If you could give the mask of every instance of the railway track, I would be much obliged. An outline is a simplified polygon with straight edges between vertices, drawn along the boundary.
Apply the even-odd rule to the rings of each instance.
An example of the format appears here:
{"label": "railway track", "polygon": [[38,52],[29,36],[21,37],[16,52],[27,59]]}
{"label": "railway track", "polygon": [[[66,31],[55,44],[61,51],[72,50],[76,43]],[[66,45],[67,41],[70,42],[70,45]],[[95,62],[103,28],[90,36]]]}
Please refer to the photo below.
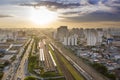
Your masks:
{"label": "railway track", "polygon": [[50,68],[49,64],[49,60],[48,60],[47,56],[46,52],[47,54],[46,50],[44,50],[45,54],[45,71],[49,71],[50,69],[48,68]]}
{"label": "railway track", "polygon": [[66,79],[67,80],[75,80],[71,73],[70,72],[65,65],[61,60],[60,56],[62,56],[61,53],[60,55],[58,50],[53,50],[55,51],[55,55],[57,58],[57,62],[58,60],[59,66],[60,66],[63,73]]}
{"label": "railway track", "polygon": [[50,56],[49,51],[48,53],[49,50],[47,46],[45,46],[45,41],[41,41],[39,44],[39,47],[42,47],[44,52],[45,61],[44,62],[44,68],[46,72],[49,71],[55,71],[55,67]]}
{"label": "railway track", "polygon": [[49,67],[49,71],[53,71],[54,69],[54,65],[53,67],[52,61],[48,52],[49,51],[48,47],[44,47],[46,48],[46,54]]}

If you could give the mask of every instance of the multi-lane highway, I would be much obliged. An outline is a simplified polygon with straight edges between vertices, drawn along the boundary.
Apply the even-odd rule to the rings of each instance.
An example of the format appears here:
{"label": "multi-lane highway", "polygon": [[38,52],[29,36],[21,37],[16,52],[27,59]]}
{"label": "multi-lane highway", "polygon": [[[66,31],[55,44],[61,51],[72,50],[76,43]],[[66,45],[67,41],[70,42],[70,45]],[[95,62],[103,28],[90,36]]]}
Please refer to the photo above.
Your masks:
{"label": "multi-lane highway", "polygon": [[23,57],[17,70],[14,76],[13,80],[19,80],[17,79],[22,80],[24,80],[25,77],[29,75],[27,70],[29,69],[27,69],[28,63],[28,57],[32,47],[32,45],[34,41],[33,39],[32,39],[27,49],[26,48],[26,52],[25,52]]}
{"label": "multi-lane highway", "polygon": [[24,45],[23,48],[22,46],[19,52],[16,57],[16,60],[14,62],[13,61],[9,67],[9,69],[5,72],[4,73],[2,80],[13,80],[14,75],[18,67],[21,60],[21,57],[23,54],[25,46],[27,46],[31,40],[30,38]]}

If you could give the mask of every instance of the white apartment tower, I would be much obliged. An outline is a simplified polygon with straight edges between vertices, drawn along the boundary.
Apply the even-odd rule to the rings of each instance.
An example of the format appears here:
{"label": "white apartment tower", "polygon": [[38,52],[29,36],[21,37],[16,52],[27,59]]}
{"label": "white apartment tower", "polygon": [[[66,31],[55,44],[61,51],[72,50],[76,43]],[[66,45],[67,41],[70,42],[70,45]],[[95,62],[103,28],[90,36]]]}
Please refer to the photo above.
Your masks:
{"label": "white apartment tower", "polygon": [[76,46],[77,45],[77,41],[78,35],[74,34],[75,35],[71,35],[67,37],[64,37],[64,41],[62,42],[64,46],[65,45],[72,46]]}
{"label": "white apartment tower", "polygon": [[96,30],[92,29],[86,29],[85,32],[85,36],[87,40],[86,42],[88,46],[95,46],[97,42],[97,35],[98,37]]}

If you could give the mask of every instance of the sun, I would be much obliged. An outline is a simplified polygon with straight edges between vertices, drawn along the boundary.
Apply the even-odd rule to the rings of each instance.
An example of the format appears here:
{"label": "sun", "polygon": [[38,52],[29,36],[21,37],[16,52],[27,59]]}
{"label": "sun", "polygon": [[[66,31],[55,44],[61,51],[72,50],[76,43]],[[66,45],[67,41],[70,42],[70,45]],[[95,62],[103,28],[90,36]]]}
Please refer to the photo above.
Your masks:
{"label": "sun", "polygon": [[33,22],[40,25],[44,25],[52,22],[57,20],[57,12],[54,12],[47,9],[46,7],[42,6],[38,8],[32,8],[30,20],[31,18],[32,22]]}

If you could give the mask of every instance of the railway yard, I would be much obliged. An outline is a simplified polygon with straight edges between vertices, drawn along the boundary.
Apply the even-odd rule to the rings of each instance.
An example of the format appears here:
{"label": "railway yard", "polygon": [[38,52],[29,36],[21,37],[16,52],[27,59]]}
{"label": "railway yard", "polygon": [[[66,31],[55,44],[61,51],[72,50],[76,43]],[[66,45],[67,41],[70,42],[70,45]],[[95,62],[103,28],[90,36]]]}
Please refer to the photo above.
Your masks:
{"label": "railway yard", "polygon": [[52,55],[51,54],[51,53],[45,43],[45,40],[43,40],[39,42],[39,50],[40,56],[39,54],[40,58],[39,56],[40,62],[40,66],[44,67],[44,70],[45,72],[50,71],[56,71],[56,66],[57,66],[55,61]]}
{"label": "railway yard", "polygon": [[[21,72],[25,73],[25,76],[23,77],[18,75],[18,77],[22,79],[28,76],[29,74],[29,76],[33,76],[37,78],[39,80],[43,79],[46,80],[93,80],[92,78],[90,79],[85,78],[86,75],[87,76],[85,72],[83,71],[82,73],[84,72],[81,76],[81,74],[82,69],[79,68],[77,64],[74,63],[71,58],[66,57],[66,55],[64,55],[62,51],[61,51],[57,48],[56,47],[53,43],[48,40],[50,39],[45,39],[38,37],[36,38],[38,39],[33,38],[34,41],[32,42],[31,46],[32,47],[28,49],[31,51],[27,51],[29,52],[25,54],[25,58],[23,57],[25,61],[28,60],[28,62],[27,63],[23,63],[24,65],[24,69],[27,69],[27,65],[28,67],[28,71],[26,70],[25,72],[24,70]],[[26,58],[26,54],[28,55]],[[85,73],[85,75],[84,77],[84,75]],[[26,73],[27,72],[29,73]]]}
{"label": "railway yard", "polygon": [[[77,70],[78,69],[73,68],[75,67],[73,66],[72,65],[60,52],[60,51],[55,48],[54,47],[48,40],[44,39],[42,40],[40,40],[38,44],[39,50],[39,64],[42,68],[43,66],[44,72],[55,72],[53,73],[58,74],[57,77],[59,76],[63,76],[64,78],[61,80],[84,80],[84,79]],[[70,68],[67,67],[71,66],[70,67]],[[69,66],[66,66],[67,65]]]}

